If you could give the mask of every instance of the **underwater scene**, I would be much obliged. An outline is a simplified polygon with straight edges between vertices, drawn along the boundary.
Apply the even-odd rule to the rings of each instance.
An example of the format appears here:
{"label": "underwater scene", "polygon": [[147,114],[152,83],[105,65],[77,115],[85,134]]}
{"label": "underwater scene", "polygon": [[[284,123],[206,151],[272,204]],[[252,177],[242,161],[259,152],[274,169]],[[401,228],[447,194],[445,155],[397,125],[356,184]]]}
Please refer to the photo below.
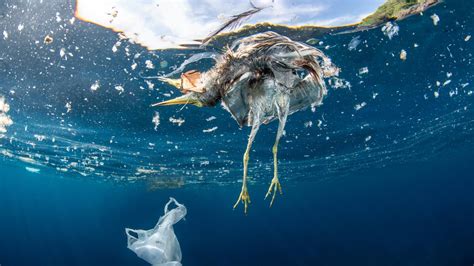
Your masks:
{"label": "underwater scene", "polygon": [[0,231],[0,266],[21,265],[444,265],[474,265],[474,38],[474,0],[257,0],[253,1],[185,0],[1,0],[0,5]]}

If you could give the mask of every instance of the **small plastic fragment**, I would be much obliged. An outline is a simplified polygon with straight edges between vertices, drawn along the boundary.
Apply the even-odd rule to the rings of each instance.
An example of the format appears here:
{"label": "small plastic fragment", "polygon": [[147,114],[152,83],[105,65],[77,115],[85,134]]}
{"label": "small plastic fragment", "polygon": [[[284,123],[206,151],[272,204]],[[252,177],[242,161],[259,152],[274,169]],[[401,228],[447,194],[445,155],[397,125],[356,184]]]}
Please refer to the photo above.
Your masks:
{"label": "small plastic fragment", "polygon": [[433,15],[429,17],[432,19],[434,26],[437,26],[440,20],[439,16],[437,14],[433,14]]}
{"label": "small plastic fragment", "polygon": [[51,44],[53,42],[53,38],[49,35],[47,35],[46,37],[45,35],[44,42],[46,44]]}
{"label": "small plastic fragment", "polygon": [[363,75],[368,73],[369,72],[368,67],[362,67],[364,68],[360,68],[359,71],[359,75]]}
{"label": "small plastic fragment", "polygon": [[90,89],[93,91],[97,91],[99,89],[100,85],[99,81],[97,80],[91,85]]}
{"label": "small plastic fragment", "polygon": [[157,129],[160,124],[160,116],[159,112],[155,112],[155,113],[152,119],[152,123],[154,124],[154,130],[157,131]]}
{"label": "small plastic fragment", "polygon": [[396,23],[388,22],[382,27],[382,32],[391,40],[394,36],[398,35],[399,30],[399,26]]}
{"label": "small plastic fragment", "polygon": [[10,106],[6,101],[5,97],[4,97],[0,95],[0,139],[4,137],[4,133],[8,132],[7,131],[7,128],[13,124],[13,121],[9,115],[7,114],[10,110]]}
{"label": "small plastic fragment", "polygon": [[400,53],[400,58],[403,62],[404,61],[407,59],[407,53],[403,48]]}
{"label": "small plastic fragment", "polygon": [[348,45],[348,49],[349,51],[356,50],[358,45],[361,43],[360,36],[355,36],[357,37],[352,38],[349,44]]}

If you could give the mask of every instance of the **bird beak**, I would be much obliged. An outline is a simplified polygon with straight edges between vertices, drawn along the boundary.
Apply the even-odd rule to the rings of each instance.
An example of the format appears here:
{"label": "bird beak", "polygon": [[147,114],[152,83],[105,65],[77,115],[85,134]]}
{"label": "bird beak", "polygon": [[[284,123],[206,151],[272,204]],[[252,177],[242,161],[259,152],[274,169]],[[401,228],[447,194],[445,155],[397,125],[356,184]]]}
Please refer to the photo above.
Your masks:
{"label": "bird beak", "polygon": [[182,80],[180,79],[174,79],[162,77],[161,77],[157,79],[161,80],[160,81],[170,84],[170,85],[175,87],[179,89],[181,89],[182,84]]}
{"label": "bird beak", "polygon": [[195,98],[194,98],[192,94],[186,94],[179,97],[169,100],[157,103],[151,105],[152,107],[161,106],[180,105],[190,104],[194,105],[198,107],[203,107],[203,105],[200,101]]}

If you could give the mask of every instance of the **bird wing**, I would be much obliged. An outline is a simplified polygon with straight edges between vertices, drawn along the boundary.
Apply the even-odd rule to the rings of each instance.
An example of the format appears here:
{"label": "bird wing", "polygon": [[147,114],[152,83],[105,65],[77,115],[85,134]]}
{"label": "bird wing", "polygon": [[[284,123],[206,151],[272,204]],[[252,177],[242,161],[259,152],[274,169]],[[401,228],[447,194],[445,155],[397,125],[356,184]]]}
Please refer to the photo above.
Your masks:
{"label": "bird wing", "polygon": [[310,76],[306,76],[305,78],[294,87],[290,94],[290,111],[289,109],[290,114],[306,108],[310,106],[315,106],[321,104],[324,97],[327,93],[326,86],[325,88],[324,84],[316,83]]}
{"label": "bird wing", "polygon": [[[324,97],[327,93],[327,91],[323,77],[324,77],[324,70],[318,62],[317,57],[313,56],[305,56],[300,58],[296,58],[292,63],[299,68],[304,70],[308,73],[303,80],[300,81],[296,86],[292,88],[290,96],[290,114],[310,106],[320,105]],[[323,60],[326,58],[323,54]]]}
{"label": "bird wing", "polygon": [[231,16],[230,18],[217,29],[202,40],[201,41],[203,46],[207,45],[212,39],[214,37],[223,31],[227,29],[231,29],[232,30],[238,27],[242,22],[242,21],[259,12],[265,8],[263,7],[257,7],[251,3],[252,7],[252,8],[246,11],[236,15]]}
{"label": "bird wing", "polygon": [[252,79],[253,75],[250,71],[241,76],[236,82],[233,82],[231,86],[222,97],[222,104],[227,111],[228,111],[241,127],[247,124],[249,116],[250,109],[249,102],[248,102],[251,89],[253,89],[249,85],[249,81]]}

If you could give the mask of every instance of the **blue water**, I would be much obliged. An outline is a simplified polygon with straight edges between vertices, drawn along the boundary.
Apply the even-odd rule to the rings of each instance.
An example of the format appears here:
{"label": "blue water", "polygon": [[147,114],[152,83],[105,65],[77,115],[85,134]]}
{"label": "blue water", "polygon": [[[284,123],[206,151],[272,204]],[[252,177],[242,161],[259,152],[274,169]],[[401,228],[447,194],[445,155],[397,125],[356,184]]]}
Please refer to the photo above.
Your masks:
{"label": "blue water", "polygon": [[[98,26],[79,21],[69,22],[74,12],[74,1],[55,0],[44,3],[8,0],[0,3],[0,31],[7,30],[9,37],[0,41],[0,93],[11,106],[9,115],[14,122],[0,142],[0,259],[0,265],[147,265],[127,248],[124,227],[151,229],[161,214],[163,206],[171,195],[187,206],[187,219],[174,227],[182,248],[185,265],[474,265],[474,125],[473,40],[464,40],[474,33],[474,2],[449,0],[423,13],[399,22],[400,34],[390,40],[379,30],[323,37],[321,48],[342,70],[341,77],[351,83],[351,89],[331,89],[323,105],[314,112],[307,110],[291,115],[280,148],[280,171],[284,193],[271,209],[263,198],[272,174],[271,148],[276,130],[274,123],[262,128],[257,137],[250,159],[251,182],[249,190],[252,201],[248,215],[232,208],[240,190],[241,159],[249,129],[239,129],[230,116],[220,108],[197,109],[193,107],[153,109],[148,105],[178,92],[153,79],[154,89],[150,89],[140,75],[167,73],[194,52],[190,51],[149,52],[137,45],[123,42],[115,54],[111,47],[119,40],[116,34]],[[150,184],[162,179],[183,182],[182,188],[150,189]],[[347,45],[357,35],[362,41],[356,51],[348,51]],[[156,110],[160,115],[160,124],[155,131],[152,119]],[[43,39],[48,33],[55,38],[51,45],[43,45]],[[152,60],[157,67],[154,71],[145,68],[145,60]],[[204,62],[191,66],[204,70],[213,62]],[[407,50],[407,61],[401,61],[398,56],[401,49]],[[169,117],[185,119],[181,126],[171,123]],[[435,13],[442,19],[435,27],[430,16]],[[368,67],[368,74],[358,74],[361,67]],[[94,92],[91,87],[97,80],[101,86]],[[59,55],[61,48],[65,48],[67,60]],[[208,133],[202,131],[217,126],[218,130]],[[129,68],[135,61],[139,65],[135,71]],[[25,26],[21,32],[16,29],[20,23]],[[71,103],[71,111],[67,113],[66,103]],[[114,88],[123,85],[123,94]],[[168,67],[158,67],[165,60]],[[62,20],[57,23],[57,11]]]}

